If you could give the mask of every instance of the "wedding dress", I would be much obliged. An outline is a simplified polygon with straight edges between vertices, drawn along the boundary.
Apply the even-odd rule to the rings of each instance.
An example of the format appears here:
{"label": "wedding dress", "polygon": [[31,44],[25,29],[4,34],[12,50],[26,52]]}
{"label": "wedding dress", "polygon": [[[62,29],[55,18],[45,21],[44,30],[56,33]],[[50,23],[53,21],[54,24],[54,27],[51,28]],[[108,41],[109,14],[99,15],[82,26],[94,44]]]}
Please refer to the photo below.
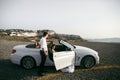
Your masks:
{"label": "wedding dress", "polygon": [[74,71],[74,67],[75,69],[74,64],[73,64],[69,66],[60,70],[63,72],[73,73]]}

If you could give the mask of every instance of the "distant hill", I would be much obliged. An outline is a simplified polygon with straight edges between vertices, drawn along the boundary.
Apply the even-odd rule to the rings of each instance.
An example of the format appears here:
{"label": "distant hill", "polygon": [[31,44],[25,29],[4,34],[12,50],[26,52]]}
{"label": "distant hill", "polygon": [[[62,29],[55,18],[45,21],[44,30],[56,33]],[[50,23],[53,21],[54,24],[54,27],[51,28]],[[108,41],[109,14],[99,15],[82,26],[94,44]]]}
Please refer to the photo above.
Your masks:
{"label": "distant hill", "polygon": [[88,41],[95,42],[101,42],[114,43],[120,43],[120,38],[105,38],[101,39],[88,39]]}
{"label": "distant hill", "polygon": [[29,30],[15,29],[11,29],[3,30],[5,29],[0,29],[0,37],[1,39],[14,40],[30,41],[36,38],[37,36],[37,38],[41,38],[43,33],[44,32],[48,32],[49,36],[49,39],[63,40],[67,40],[68,42],[68,40],[77,41],[86,41],[82,38],[80,37],[82,36],[71,34],[59,34],[53,30],[39,30],[35,31],[33,30]]}

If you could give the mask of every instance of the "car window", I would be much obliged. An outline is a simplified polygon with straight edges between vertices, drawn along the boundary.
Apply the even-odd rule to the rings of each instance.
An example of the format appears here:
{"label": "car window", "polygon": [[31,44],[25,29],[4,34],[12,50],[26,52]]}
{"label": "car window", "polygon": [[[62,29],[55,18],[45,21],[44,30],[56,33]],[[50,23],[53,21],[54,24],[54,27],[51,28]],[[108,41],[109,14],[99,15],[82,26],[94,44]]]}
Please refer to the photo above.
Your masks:
{"label": "car window", "polygon": [[57,45],[55,46],[55,50],[56,52],[65,51],[70,51],[70,49],[66,46],[62,44]]}

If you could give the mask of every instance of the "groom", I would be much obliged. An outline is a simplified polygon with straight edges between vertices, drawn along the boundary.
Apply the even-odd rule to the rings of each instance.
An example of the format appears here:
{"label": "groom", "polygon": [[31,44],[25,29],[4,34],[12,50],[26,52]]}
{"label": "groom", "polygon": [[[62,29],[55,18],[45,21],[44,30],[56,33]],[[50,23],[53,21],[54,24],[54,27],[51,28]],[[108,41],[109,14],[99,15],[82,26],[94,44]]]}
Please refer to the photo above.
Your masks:
{"label": "groom", "polygon": [[46,59],[46,58],[48,55],[48,51],[46,39],[48,38],[48,34],[49,33],[45,32],[44,31],[43,36],[40,40],[40,47],[41,45],[40,49],[41,61],[40,66],[38,70],[38,75],[40,76],[44,76],[45,75],[44,72],[44,66]]}

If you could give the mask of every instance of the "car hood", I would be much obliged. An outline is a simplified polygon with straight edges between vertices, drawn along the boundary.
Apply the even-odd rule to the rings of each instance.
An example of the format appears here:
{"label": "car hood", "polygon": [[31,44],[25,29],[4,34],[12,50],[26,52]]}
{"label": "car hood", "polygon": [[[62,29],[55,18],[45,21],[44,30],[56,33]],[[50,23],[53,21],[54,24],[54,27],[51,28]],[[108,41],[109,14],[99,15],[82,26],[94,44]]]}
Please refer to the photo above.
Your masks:
{"label": "car hood", "polygon": [[98,52],[90,48],[81,46],[75,45],[73,46],[77,47],[75,49],[76,52],[82,52],[85,53],[83,52],[89,53],[93,53],[91,54],[95,53],[93,54],[98,54]]}

